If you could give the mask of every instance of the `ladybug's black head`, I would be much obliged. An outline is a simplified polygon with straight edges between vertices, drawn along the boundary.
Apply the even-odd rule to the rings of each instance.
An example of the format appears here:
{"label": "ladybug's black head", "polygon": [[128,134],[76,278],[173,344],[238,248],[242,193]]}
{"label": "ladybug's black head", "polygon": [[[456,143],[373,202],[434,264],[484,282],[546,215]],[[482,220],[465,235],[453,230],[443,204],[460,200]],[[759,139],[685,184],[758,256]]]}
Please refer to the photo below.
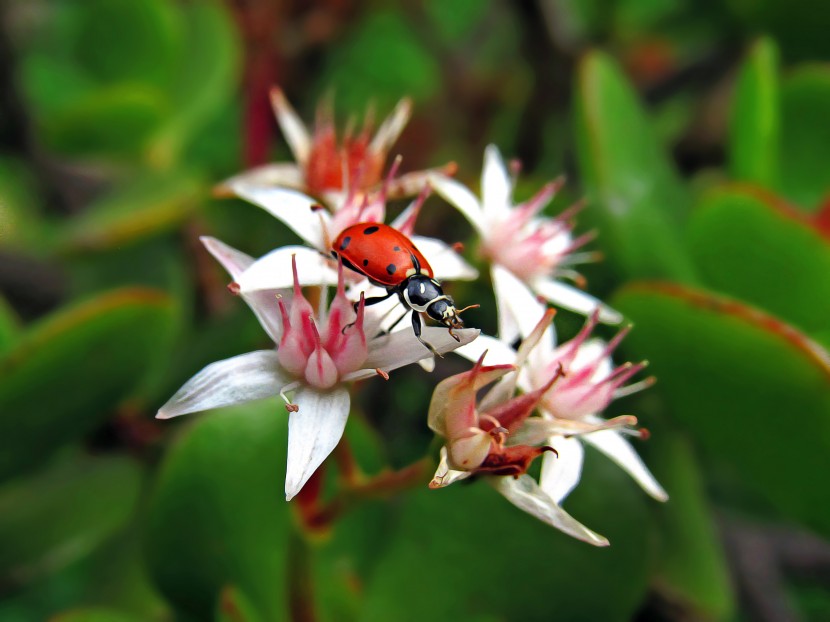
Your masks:
{"label": "ladybug's black head", "polygon": [[449,296],[444,294],[440,284],[436,281],[424,275],[415,275],[409,278],[407,285],[403,292],[403,297],[408,306],[417,312],[425,312],[430,318],[444,325],[450,330],[450,334],[458,341],[457,336],[452,333],[453,329],[463,328],[464,324],[460,316],[460,311],[456,309],[453,299]]}

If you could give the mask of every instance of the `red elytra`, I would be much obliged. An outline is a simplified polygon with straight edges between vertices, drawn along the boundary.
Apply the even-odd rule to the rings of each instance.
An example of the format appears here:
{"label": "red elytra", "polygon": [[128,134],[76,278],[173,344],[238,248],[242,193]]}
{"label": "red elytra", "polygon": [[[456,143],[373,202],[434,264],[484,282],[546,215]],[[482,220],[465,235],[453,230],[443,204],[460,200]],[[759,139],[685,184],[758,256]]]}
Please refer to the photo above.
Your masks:
{"label": "red elytra", "polygon": [[[332,243],[332,251],[346,266],[370,279],[374,283],[389,288],[398,286],[414,274],[423,274],[431,279],[434,272],[426,259],[408,237],[393,227],[380,223],[358,223],[343,230]],[[414,262],[413,257],[420,267],[420,272]]]}

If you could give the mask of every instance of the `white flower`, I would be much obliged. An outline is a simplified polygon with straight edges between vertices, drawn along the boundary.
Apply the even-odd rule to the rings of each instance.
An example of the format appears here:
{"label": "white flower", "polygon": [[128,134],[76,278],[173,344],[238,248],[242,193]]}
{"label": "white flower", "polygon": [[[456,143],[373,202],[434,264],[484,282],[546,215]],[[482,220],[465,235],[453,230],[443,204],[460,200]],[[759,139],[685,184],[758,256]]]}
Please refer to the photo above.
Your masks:
{"label": "white flower", "polygon": [[[333,210],[338,209],[349,194],[356,195],[378,190],[389,151],[405,127],[411,115],[412,105],[409,99],[402,99],[373,135],[373,112],[367,111],[362,130],[355,134],[349,126],[338,141],[330,104],[319,106],[315,128],[310,132],[277,86],[271,89],[271,103],[282,132],[295,158],[295,163],[275,163],[264,165],[242,173],[223,182],[216,190],[221,194],[240,194],[240,188],[284,188],[295,189],[319,198]],[[403,176],[390,183],[388,189],[394,197],[412,196],[418,193],[425,183],[427,172],[415,172]],[[442,170],[452,172],[455,166],[451,164]]]}
{"label": "white flower", "polygon": [[504,392],[504,384],[497,384],[478,402],[477,395],[482,388],[500,379],[515,376],[515,367],[511,365],[483,366],[484,353],[471,370],[445,379],[436,387],[430,406],[429,427],[447,440],[441,451],[441,460],[430,487],[440,488],[475,474],[481,475],[512,503],[524,511],[574,537],[597,546],[608,546],[608,540],[584,526],[571,516],[526,472],[533,460],[540,455],[555,455],[556,449],[550,446],[539,446],[537,442],[524,443],[520,440],[524,426],[536,421],[555,427],[555,423],[535,418],[529,418],[542,396],[558,379],[557,375],[552,376],[547,384],[536,391],[514,396],[514,388]]}
{"label": "white flower", "polygon": [[586,315],[599,311],[601,322],[620,323],[622,316],[579,288],[563,283],[559,279],[568,278],[578,283],[583,279],[571,266],[591,259],[593,254],[573,252],[592,238],[590,234],[576,238],[572,236],[573,225],[568,221],[580,206],[575,206],[555,218],[540,217],[539,213],[552,198],[561,185],[561,180],[545,185],[537,195],[521,205],[514,206],[512,200],[513,183],[497,148],[491,145],[486,148],[481,183],[481,202],[465,186],[445,175],[434,173],[429,176],[431,186],[467,218],[482,238],[481,252],[492,265],[492,277],[499,314],[499,337],[509,343],[529,333],[521,327],[532,328],[544,312],[544,305],[532,299],[538,296],[556,305]]}
{"label": "white flower", "polygon": [[598,322],[596,313],[589,318],[581,332],[573,339],[556,348],[551,323],[554,311],[550,309],[521,345],[518,352],[493,337],[482,335],[473,343],[457,351],[467,358],[474,361],[485,351],[489,350],[488,358],[495,363],[516,365],[520,371],[493,389],[507,395],[517,387],[528,392],[544,389],[554,375],[561,374],[561,378],[541,396],[538,406],[543,418],[528,420],[522,430],[513,437],[514,442],[533,443],[545,442],[556,449],[558,455],[547,453],[543,458],[540,486],[556,503],[560,503],[580,480],[584,451],[581,443],[588,443],[606,455],[630,475],[649,495],[660,501],[666,501],[668,496],[624,436],[637,436],[643,433],[633,428],[638,423],[634,416],[625,416],[605,421],[599,415],[613,399],[641,390],[653,383],[651,378],[626,386],[625,382],[645,367],[645,363],[626,363],[615,368],[610,356],[629,329],[623,329],[607,344],[598,339],[587,339]]}
{"label": "white flower", "polygon": [[[211,364],[191,378],[158,412],[157,417],[165,419],[181,415],[279,395],[285,402],[289,415],[289,440],[285,492],[290,501],[339,442],[349,413],[350,399],[345,383],[379,374],[386,377],[388,371],[413,363],[431,355],[410,332],[401,331],[390,335],[382,334],[379,321],[366,317],[362,300],[355,311],[345,294],[341,272],[336,295],[328,309],[323,304],[317,313],[301,293],[296,262],[293,267],[293,296],[288,298],[286,289],[240,293],[277,347],[241,355]],[[206,247],[235,279],[253,264],[253,259],[213,238],[202,238]],[[445,330],[426,326],[424,336],[438,352],[445,353],[473,340],[479,332],[472,329],[458,330],[459,344]]]}

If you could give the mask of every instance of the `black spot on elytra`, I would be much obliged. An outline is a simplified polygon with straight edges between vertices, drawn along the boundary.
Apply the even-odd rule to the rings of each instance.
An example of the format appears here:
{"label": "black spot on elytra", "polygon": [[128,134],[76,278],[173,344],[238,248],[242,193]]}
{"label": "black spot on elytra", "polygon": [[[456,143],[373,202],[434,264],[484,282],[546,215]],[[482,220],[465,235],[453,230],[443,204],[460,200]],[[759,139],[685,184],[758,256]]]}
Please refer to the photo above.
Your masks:
{"label": "black spot on elytra", "polygon": [[362,261],[364,267],[368,266],[369,261],[368,259],[364,259],[363,262]]}
{"label": "black spot on elytra", "polygon": [[393,251],[397,252],[401,251],[401,248],[398,246],[394,246],[393,249]]}
{"label": "black spot on elytra", "polygon": [[372,226],[365,228],[363,232],[366,235],[370,235],[378,231],[380,227],[376,226]]}
{"label": "black spot on elytra", "polygon": [[394,264],[389,264],[386,268],[388,274],[391,275],[395,273],[397,269],[396,265]]}
{"label": "black spot on elytra", "polygon": [[340,248],[341,252],[347,248],[351,241],[351,236],[346,236],[341,243]]}

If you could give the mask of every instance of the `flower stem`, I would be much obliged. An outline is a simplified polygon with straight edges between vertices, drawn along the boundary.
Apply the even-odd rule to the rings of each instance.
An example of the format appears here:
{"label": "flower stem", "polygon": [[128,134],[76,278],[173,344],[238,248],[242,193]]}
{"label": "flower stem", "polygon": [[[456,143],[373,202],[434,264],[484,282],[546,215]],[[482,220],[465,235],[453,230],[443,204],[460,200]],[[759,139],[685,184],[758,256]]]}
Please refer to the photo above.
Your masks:
{"label": "flower stem", "polygon": [[306,540],[303,535],[292,531],[289,541],[288,554],[288,591],[290,618],[294,622],[314,622],[317,618],[314,605],[313,583],[311,561],[311,551]]}

